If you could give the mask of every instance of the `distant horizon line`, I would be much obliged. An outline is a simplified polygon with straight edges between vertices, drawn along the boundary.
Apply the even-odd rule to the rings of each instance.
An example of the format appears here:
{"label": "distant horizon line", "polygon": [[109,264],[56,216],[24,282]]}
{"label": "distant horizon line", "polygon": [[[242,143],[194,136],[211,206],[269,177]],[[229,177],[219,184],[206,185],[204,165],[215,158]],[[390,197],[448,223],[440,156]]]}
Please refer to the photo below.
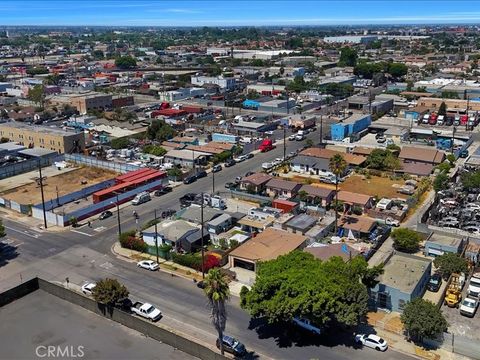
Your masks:
{"label": "distant horizon line", "polygon": [[362,27],[366,28],[370,27],[393,26],[391,27],[400,26],[412,27],[417,26],[480,26],[480,21],[478,22],[460,22],[452,23],[448,22],[444,23],[396,23],[360,24],[362,23],[354,24],[303,24],[285,24],[255,25],[186,25],[178,25],[174,26],[168,25],[92,25],[84,24],[72,25],[54,24],[50,25],[30,24],[24,24],[10,25],[0,24],[0,28],[14,27],[34,27],[53,28],[57,27],[68,28],[84,27],[101,28],[169,28],[173,29],[178,28],[216,28],[220,27],[225,28],[242,28],[246,27],[263,28],[272,28],[281,27],[294,28],[317,27],[348,27],[353,28],[358,27]]}

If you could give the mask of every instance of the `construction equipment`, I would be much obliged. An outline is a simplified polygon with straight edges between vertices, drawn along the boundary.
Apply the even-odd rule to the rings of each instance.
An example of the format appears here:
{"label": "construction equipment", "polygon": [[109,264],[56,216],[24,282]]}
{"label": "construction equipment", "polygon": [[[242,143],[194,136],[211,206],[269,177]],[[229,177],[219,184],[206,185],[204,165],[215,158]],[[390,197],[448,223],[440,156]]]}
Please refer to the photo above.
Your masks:
{"label": "construction equipment", "polygon": [[462,298],[462,286],[460,276],[459,274],[452,274],[451,277],[450,282],[447,288],[445,295],[444,303],[448,306],[453,308],[454,307],[458,307],[460,302]]}

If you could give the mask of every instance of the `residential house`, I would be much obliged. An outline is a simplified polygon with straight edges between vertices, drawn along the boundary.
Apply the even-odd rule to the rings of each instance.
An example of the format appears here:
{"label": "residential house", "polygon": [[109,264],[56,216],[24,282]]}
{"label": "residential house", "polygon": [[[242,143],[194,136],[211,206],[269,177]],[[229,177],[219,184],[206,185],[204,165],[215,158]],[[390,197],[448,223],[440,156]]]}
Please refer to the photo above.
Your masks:
{"label": "residential house", "polygon": [[[297,249],[301,249],[306,246],[307,237],[282,230],[272,228],[268,228],[263,232],[259,234],[255,237],[247,241],[229,253],[229,261],[230,269],[238,273],[236,269],[247,270],[250,272],[255,272],[257,263],[261,261],[275,260],[278,256],[285,255]],[[255,274],[250,274],[250,281]]]}
{"label": "residential house", "polygon": [[371,234],[377,226],[377,224],[375,220],[371,218],[362,216],[348,215],[342,215],[338,221],[338,228],[341,229],[342,236],[348,236],[350,239],[352,236],[356,239],[369,239]]}
{"label": "residential house", "polygon": [[308,148],[302,151],[301,151],[299,155],[304,156],[309,156],[324,159],[331,159],[334,155],[339,154],[343,157],[349,166],[361,166],[365,162],[366,158],[365,156],[360,156],[329,149],[319,148],[311,147],[313,148]]}
{"label": "residential house", "polygon": [[431,273],[431,260],[422,257],[405,254],[400,252],[397,252],[389,257],[384,265],[384,272],[378,279],[378,284],[370,291],[370,302],[377,308],[392,311],[402,312],[406,304],[416,298],[423,296]]}
{"label": "residential house", "polygon": [[320,175],[324,175],[330,172],[329,163],[329,159],[312,157],[313,156],[305,156],[299,155],[291,160],[291,165],[292,171],[304,174]]}
{"label": "residential house", "polygon": [[253,174],[248,176],[242,179],[240,183],[240,189],[245,190],[252,190],[256,193],[262,193],[266,190],[266,185],[272,178],[273,177],[265,173],[255,173]]}
{"label": "residential house", "polygon": [[348,261],[361,253],[358,250],[351,246],[347,243],[325,244],[315,243],[305,248],[304,251],[310,253],[316,258],[323,261],[329,260],[330,258],[335,256],[340,257],[345,261]]}
{"label": "residential house", "polygon": [[348,191],[340,190],[338,194],[338,200],[345,204],[346,212],[350,207],[357,206],[361,208],[363,212],[372,207],[373,205],[373,197],[369,195],[362,194],[350,192]]}
{"label": "residential house", "polygon": [[208,232],[212,234],[217,235],[224,232],[228,230],[232,227],[233,223],[233,217],[228,214],[225,213],[211,220],[207,223],[207,228]]}
{"label": "residential house", "polygon": [[317,222],[316,218],[307,214],[299,214],[288,221],[284,225],[285,229],[292,232],[296,234],[301,233],[299,234],[305,235]]}
{"label": "residential house", "polygon": [[271,178],[266,185],[266,191],[269,197],[274,197],[291,198],[295,196],[302,185],[292,181],[284,180],[277,178]]}
{"label": "residential house", "polygon": [[306,193],[306,197],[305,202],[310,203],[318,204],[325,208],[329,206],[334,199],[335,193],[333,189],[317,186],[307,185],[302,185],[299,191],[299,194]]}
{"label": "residential house", "polygon": [[166,153],[164,157],[165,162],[186,167],[193,168],[194,164],[197,165],[206,164],[207,159],[211,156],[211,154],[197,151],[193,151],[184,149],[180,150],[171,150]]}
{"label": "residential house", "polygon": [[416,147],[404,146],[401,150],[399,156],[400,160],[406,163],[420,163],[429,164],[434,166],[442,163],[445,159],[445,152],[441,151],[434,148],[420,147]]}

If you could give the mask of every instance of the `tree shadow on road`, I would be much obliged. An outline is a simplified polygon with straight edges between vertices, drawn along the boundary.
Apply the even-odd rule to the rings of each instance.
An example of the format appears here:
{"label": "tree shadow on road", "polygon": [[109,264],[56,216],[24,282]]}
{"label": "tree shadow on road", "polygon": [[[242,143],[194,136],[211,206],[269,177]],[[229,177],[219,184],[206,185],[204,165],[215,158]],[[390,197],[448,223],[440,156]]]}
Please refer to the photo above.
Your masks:
{"label": "tree shadow on road", "polygon": [[[336,326],[328,327],[323,334],[319,335],[314,334],[291,323],[268,324],[264,318],[251,318],[248,329],[256,331],[260,339],[266,339],[273,338],[279,348],[317,346],[323,346],[332,348],[340,346],[351,347],[349,348],[360,349],[361,345],[354,341],[355,333],[359,333],[359,328],[355,329],[347,329]],[[363,325],[361,328],[362,333],[375,333],[374,329],[368,325]]]}

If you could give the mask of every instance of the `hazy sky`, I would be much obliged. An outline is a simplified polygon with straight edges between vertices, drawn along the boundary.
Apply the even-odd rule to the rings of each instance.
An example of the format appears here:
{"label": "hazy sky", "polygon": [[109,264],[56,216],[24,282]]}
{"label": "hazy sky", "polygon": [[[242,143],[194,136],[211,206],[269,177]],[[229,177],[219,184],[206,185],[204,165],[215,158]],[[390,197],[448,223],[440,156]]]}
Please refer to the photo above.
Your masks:
{"label": "hazy sky", "polygon": [[269,0],[246,0],[242,1],[222,0],[209,1],[197,0],[178,0],[174,1],[160,0],[0,0],[0,25],[92,25],[165,26],[264,25],[305,25],[362,24],[475,23],[480,23],[480,1],[434,0],[418,0],[405,1],[387,0],[365,1],[352,0],[348,1],[298,0],[283,1]]}

